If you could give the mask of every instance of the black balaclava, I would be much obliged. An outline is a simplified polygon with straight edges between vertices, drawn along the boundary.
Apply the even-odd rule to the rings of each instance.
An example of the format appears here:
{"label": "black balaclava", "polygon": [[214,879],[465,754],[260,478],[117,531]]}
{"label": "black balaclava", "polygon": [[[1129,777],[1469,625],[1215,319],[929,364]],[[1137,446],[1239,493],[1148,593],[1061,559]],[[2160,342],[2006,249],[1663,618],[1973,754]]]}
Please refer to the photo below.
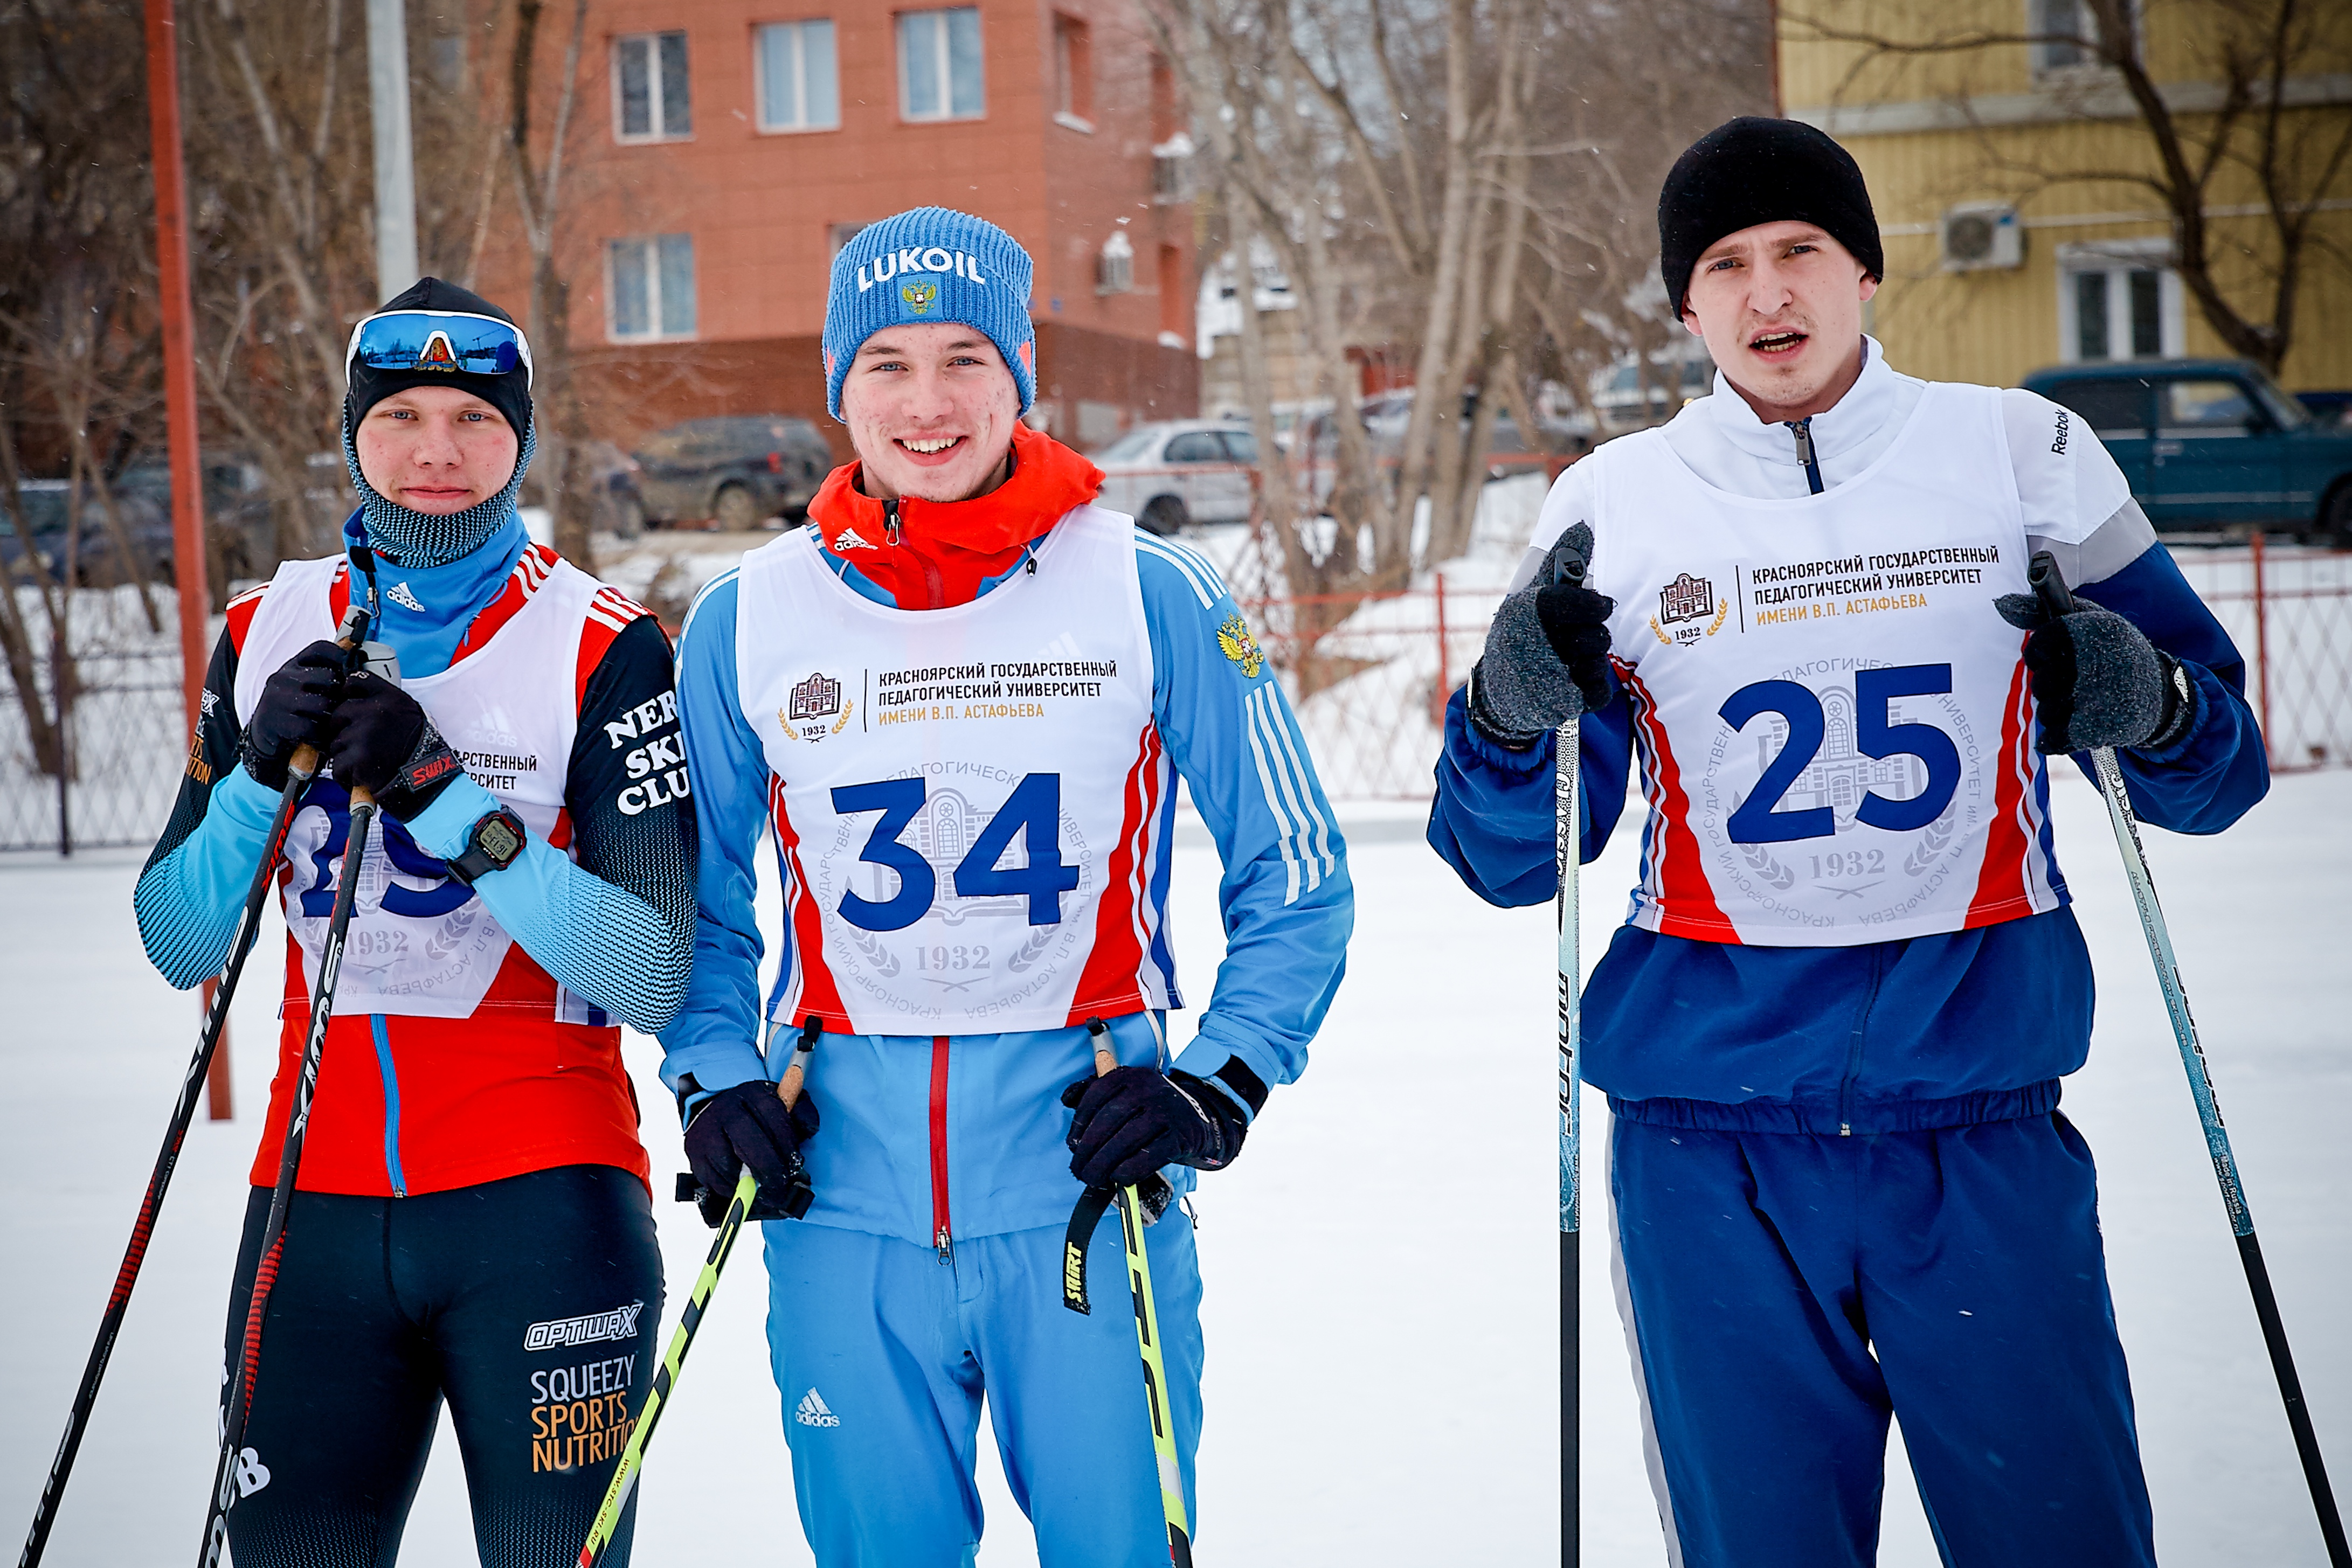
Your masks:
{"label": "black balaclava", "polygon": [[[406,568],[422,569],[444,564],[470,553],[500,531],[514,513],[518,493],[536,447],[527,368],[495,375],[458,371],[372,369],[354,361],[351,363],[342,433],[348,471],[362,506],[369,539],[377,549]],[[453,386],[476,395],[498,409],[518,436],[519,449],[514,473],[501,491],[460,512],[437,516],[413,511],[380,495],[366,480],[356,459],[355,433],[361,420],[378,401],[409,388],[423,385]],[[509,313],[466,288],[427,277],[383,305],[377,313],[412,310],[486,316],[513,324]]]}
{"label": "black balaclava", "polygon": [[1845,246],[1874,278],[1884,278],[1884,260],[1879,231],[1863,174],[1852,155],[1824,131],[1801,121],[1740,116],[1709,131],[1681,154],[1666,177],[1658,205],[1662,275],[1672,308],[1681,315],[1694,267],[1706,249],[1726,235],[1769,222],[1792,221],[1814,224]]}

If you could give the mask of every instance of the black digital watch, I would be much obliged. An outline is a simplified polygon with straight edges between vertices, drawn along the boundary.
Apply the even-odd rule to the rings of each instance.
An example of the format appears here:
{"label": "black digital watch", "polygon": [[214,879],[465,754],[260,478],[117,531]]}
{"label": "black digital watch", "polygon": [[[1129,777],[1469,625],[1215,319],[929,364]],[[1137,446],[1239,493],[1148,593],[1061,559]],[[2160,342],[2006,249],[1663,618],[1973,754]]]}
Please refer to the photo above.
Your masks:
{"label": "black digital watch", "polygon": [[526,825],[513,810],[503,805],[480,818],[472,825],[464,850],[446,862],[451,875],[469,886],[486,873],[506,868],[520,855],[528,841]]}

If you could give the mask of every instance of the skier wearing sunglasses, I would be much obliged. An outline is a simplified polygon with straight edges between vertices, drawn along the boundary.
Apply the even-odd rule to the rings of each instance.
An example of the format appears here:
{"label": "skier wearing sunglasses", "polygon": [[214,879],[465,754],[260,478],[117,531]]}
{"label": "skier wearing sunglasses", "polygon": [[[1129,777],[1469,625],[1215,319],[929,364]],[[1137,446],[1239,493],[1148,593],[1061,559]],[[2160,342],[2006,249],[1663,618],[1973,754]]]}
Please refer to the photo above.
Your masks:
{"label": "skier wearing sunglasses", "polygon": [[[279,1056],[233,1291],[221,1388],[246,1378],[250,1406],[227,1530],[238,1561],[362,1568],[393,1560],[446,1397],[463,1455],[482,1561],[509,1568],[551,1568],[573,1561],[650,1380],[663,1291],[635,1103],[619,1051],[619,1024],[655,1031],[677,1013],[691,958],[695,845],[666,634],[647,612],[528,538],[515,503],[534,448],[529,342],[505,313],[469,291],[427,277],[361,322],[352,340],[342,443],[360,508],[343,526],[341,554],[293,562],[230,603],[176,807],[133,895],[150,960],[178,987],[218,971],[297,749],[325,754],[288,835],[279,885],[289,934]],[[284,1243],[261,1273],[268,1293],[258,1340],[246,1333],[257,1251],[331,904],[341,876],[351,789],[365,787],[383,808],[380,834],[368,843]],[[373,612],[366,664],[332,641],[353,601]],[[630,1521],[605,1561],[626,1563]]]}

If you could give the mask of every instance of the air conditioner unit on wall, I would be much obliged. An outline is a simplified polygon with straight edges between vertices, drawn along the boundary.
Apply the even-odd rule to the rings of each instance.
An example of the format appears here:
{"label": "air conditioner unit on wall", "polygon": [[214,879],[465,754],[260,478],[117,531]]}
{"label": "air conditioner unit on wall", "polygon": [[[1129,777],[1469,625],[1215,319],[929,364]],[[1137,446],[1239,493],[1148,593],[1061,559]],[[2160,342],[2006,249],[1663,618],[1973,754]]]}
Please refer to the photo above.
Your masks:
{"label": "air conditioner unit on wall", "polygon": [[2012,205],[2001,203],[1976,203],[1958,204],[1946,211],[1938,223],[1939,254],[1944,271],[2018,267],[2022,262],[2022,231]]}

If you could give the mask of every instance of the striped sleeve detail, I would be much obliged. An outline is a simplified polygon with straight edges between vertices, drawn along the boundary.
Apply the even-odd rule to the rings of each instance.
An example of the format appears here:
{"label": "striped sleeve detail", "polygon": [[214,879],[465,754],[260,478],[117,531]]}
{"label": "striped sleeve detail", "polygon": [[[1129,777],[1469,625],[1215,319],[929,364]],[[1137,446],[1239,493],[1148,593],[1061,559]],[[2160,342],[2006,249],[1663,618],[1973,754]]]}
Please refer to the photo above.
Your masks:
{"label": "striped sleeve detail", "polygon": [[1190,547],[1138,530],[1136,543],[1139,553],[1156,557],[1174,566],[1206,610],[1230,592],[1215,567]]}
{"label": "striped sleeve detail", "polygon": [[589,602],[583,616],[575,672],[575,702],[584,704],[590,680],[617,636],[635,621],[653,613],[608,585],[600,587]]}
{"label": "striped sleeve detail", "polygon": [[681,647],[688,632],[706,601],[718,591],[736,581],[741,568],[736,567],[726,570],[709,580],[695,595],[682,622],[677,641]]}
{"label": "striped sleeve detail", "polygon": [[232,598],[226,607],[226,630],[234,651],[241,657],[253,619],[270,586],[269,582],[264,582]]}
{"label": "striped sleeve detail", "polygon": [[1278,688],[1270,680],[1249,692],[1244,702],[1252,756],[1268,808],[1278,828],[1277,841],[1286,870],[1285,905],[1296,903],[1303,893],[1315,891],[1338,865],[1332,846],[1335,833],[1312,785],[1304,760],[1305,746],[1278,695]]}

